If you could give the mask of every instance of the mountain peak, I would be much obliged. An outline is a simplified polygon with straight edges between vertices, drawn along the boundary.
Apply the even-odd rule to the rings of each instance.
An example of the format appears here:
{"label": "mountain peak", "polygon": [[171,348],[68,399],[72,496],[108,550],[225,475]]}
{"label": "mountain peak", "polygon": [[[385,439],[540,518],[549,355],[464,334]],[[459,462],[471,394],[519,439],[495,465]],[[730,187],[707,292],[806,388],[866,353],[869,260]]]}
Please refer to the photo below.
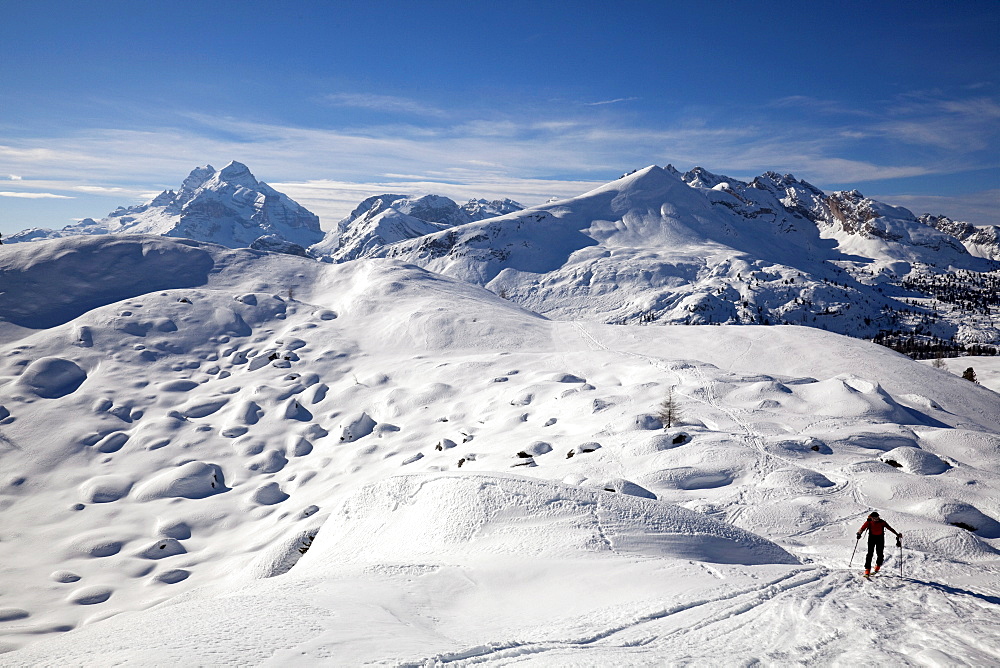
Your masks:
{"label": "mountain peak", "polygon": [[741,181],[726,176],[713,173],[700,166],[696,166],[685,174],[678,176],[691,186],[696,187],[713,188],[725,183],[731,184],[746,185]]}
{"label": "mountain peak", "polygon": [[210,164],[193,169],[190,173],[184,180],[181,187],[182,191],[192,192],[196,190],[206,183],[217,172]]}
{"label": "mountain peak", "polygon": [[259,183],[246,165],[237,161],[232,161],[216,174],[217,178],[220,183],[226,183],[234,185],[239,185],[253,189],[259,187]]}
{"label": "mountain peak", "polygon": [[[654,164],[645,168],[637,170],[599,189],[595,192],[608,188],[624,193],[628,193],[632,196],[640,196],[654,199],[662,197],[666,197],[666,193],[671,192],[686,198],[688,187],[679,176],[668,170]],[[684,190],[678,190],[677,186],[682,186]]]}

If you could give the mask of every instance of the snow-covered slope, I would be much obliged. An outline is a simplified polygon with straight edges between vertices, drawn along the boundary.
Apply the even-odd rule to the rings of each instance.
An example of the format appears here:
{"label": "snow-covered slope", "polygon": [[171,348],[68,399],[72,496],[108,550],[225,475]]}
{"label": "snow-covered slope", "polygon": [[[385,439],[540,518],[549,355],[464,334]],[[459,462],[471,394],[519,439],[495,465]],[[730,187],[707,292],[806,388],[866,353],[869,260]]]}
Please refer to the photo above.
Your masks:
{"label": "snow-covered slope", "polygon": [[[867,338],[901,332],[957,346],[1000,343],[1000,336],[987,319],[967,317],[967,304],[993,301],[981,291],[997,280],[998,262],[970,255],[956,238],[916,220],[908,211],[866,199],[856,192],[827,194],[791,176],[768,173],[748,184],[697,168],[685,174],[651,166],[578,197],[429,233],[433,226],[409,226],[404,234],[380,235],[358,226],[364,250],[351,254],[395,258],[486,287],[528,308],[553,317],[614,322],[800,324]],[[936,281],[968,277],[959,290],[939,290]],[[957,302],[931,303],[946,292]]]}
{"label": "snow-covered slope", "polygon": [[219,171],[210,166],[198,167],[190,173],[178,191],[166,190],[146,204],[125,208],[121,207],[100,221],[88,219],[60,230],[29,230],[10,236],[9,242],[27,241],[85,234],[153,234],[211,242],[234,248],[250,246],[259,237],[268,235],[304,247],[318,242],[323,236],[317,217],[295,202],[254,177],[245,165],[234,161]]}
{"label": "snow-covered slope", "polygon": [[[1000,504],[1000,394],[863,341],[802,327],[642,327],[548,320],[476,286],[390,260],[361,260],[340,264],[161,237],[103,236],[0,247],[0,267],[7,289],[0,316],[41,327],[0,346],[0,644],[0,665],[271,663],[429,665],[464,661],[550,665],[647,665],[654,663],[997,663],[1000,598]],[[858,580],[854,533],[873,507],[905,534],[905,579]],[[664,428],[657,408],[671,390],[684,414],[681,423]],[[687,234],[680,220],[628,220],[662,229],[664,243]],[[889,546],[886,573],[899,572],[898,550]],[[717,224],[707,203],[703,223]]]}
{"label": "snow-covered slope", "polygon": [[[827,195],[815,187],[792,176],[767,172],[739,191],[745,195],[757,191],[764,191],[779,199],[786,208],[816,223],[825,237],[835,239],[842,253],[871,259],[885,264],[917,262],[939,266],[982,270],[990,266],[972,259],[958,238],[951,234],[919,221],[915,215],[905,208],[888,205],[866,197],[857,191],[840,191]],[[907,273],[904,267],[896,273]]]}
{"label": "snow-covered slope", "polygon": [[993,226],[976,227],[968,223],[952,220],[945,216],[936,216],[928,214],[924,214],[917,219],[923,223],[959,239],[970,253],[975,256],[1000,260],[1000,226],[992,225]]}
{"label": "snow-covered slope", "polygon": [[530,309],[550,316],[617,323],[714,324],[798,324],[870,339],[917,357],[1000,352],[1000,298],[1000,256],[995,229],[978,229],[943,217],[923,216],[867,198],[857,191],[827,193],[791,175],[767,172],[747,183],[697,167],[683,174],[672,166],[640,169],[585,195],[525,210],[513,200],[471,200],[462,207],[446,197],[384,194],[367,199],[322,238],[313,216],[255,179],[244,166],[234,162],[219,173],[209,167],[194,170],[177,193],[168,190],[146,205],[119,210],[100,222],[88,220],[60,231],[29,230],[14,236],[14,241],[78,234],[148,232],[310,257],[334,263],[372,257],[392,257],[482,285]]}

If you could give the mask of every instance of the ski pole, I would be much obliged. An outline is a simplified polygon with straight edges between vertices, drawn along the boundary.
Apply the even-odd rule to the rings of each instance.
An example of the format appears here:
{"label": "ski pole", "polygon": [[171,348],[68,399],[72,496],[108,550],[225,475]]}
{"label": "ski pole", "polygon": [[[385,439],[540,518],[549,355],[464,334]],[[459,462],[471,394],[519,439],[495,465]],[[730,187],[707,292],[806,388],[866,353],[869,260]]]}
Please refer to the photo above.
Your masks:
{"label": "ski pole", "polygon": [[849,568],[852,567],[853,563],[853,558],[856,552],[856,550],[860,540],[860,536],[856,539],[856,543],[850,559]]}
{"label": "ski pole", "polygon": [[897,545],[899,548],[900,573],[900,578],[904,577],[903,576],[903,550],[901,540],[901,536],[897,535]]}

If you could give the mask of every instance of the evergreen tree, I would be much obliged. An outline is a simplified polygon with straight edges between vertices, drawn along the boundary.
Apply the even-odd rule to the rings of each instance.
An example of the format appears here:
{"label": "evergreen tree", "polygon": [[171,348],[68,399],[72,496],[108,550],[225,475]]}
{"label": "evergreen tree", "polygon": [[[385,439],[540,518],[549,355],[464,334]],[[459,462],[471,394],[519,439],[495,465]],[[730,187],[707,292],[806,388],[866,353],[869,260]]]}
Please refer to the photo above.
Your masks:
{"label": "evergreen tree", "polygon": [[679,423],[681,416],[681,410],[672,386],[666,396],[659,406],[657,416],[665,428],[669,428]]}

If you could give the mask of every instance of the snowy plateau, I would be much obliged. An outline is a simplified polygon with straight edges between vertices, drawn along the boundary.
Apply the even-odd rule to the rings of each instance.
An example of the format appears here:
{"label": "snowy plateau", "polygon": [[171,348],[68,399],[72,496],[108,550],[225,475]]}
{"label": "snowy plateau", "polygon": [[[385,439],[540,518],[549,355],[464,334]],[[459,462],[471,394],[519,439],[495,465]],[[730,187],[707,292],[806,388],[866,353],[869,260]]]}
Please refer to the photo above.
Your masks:
{"label": "snowy plateau", "polygon": [[[205,166],[149,203],[59,231],[30,230],[0,249],[0,666],[327,665],[331,666],[996,665],[1000,662],[1000,357],[957,355],[995,352],[999,253],[992,232],[874,202],[855,192],[825,193],[789,175],[765,174],[748,183],[708,173],[650,166],[578,197],[526,209],[508,199],[459,205],[444,197],[388,195],[371,198],[324,236],[316,217],[233,162],[220,171]],[[884,569],[870,581],[861,578],[866,544],[854,535],[873,509],[904,535],[901,548],[887,541]],[[975,367],[982,384],[959,377],[966,366]]]}

